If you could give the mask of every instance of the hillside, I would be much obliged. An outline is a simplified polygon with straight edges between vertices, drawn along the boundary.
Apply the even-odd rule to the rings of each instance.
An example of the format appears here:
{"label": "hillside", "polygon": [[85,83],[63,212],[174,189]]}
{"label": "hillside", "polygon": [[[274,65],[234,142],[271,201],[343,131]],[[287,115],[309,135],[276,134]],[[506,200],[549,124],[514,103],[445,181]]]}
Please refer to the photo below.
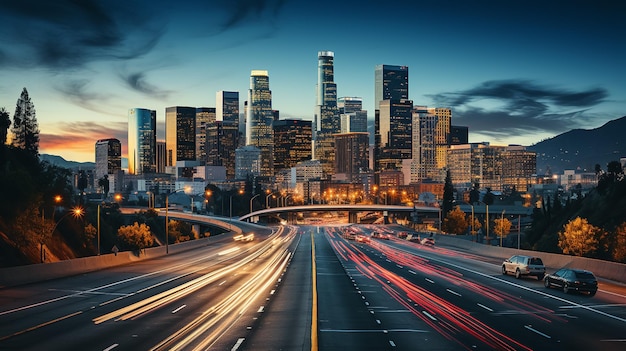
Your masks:
{"label": "hillside", "polygon": [[40,154],[40,160],[48,162],[53,165],[64,168],[71,169],[75,169],[86,170],[95,168],[95,162],[86,162],[66,161],[63,157],[54,155],[44,154]]}
{"label": "hillside", "polygon": [[595,165],[599,164],[604,170],[609,161],[618,161],[622,157],[626,157],[626,139],[624,139],[623,132],[626,128],[626,116],[610,121],[598,128],[592,129],[575,129],[556,136],[528,147],[529,150],[537,152],[537,174],[545,174],[548,169],[553,173],[558,174],[565,170],[584,170],[593,172]]}

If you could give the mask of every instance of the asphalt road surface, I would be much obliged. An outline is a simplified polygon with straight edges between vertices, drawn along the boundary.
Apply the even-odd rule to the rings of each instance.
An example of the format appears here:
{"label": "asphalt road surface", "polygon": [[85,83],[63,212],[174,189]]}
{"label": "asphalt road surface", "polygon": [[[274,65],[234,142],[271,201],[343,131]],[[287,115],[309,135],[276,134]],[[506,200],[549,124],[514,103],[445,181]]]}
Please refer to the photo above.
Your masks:
{"label": "asphalt road surface", "polygon": [[[72,277],[9,288],[0,289],[0,350],[366,350],[622,350],[626,348],[626,296],[623,287],[601,284],[597,295],[568,294],[556,289],[547,289],[534,278],[517,279],[501,275],[500,262],[437,245],[426,246],[393,237],[389,240],[370,238],[371,232],[384,230],[373,226],[331,226],[277,227],[257,235],[253,242],[235,242],[229,236],[216,237],[205,247],[159,258]],[[363,242],[345,239],[360,235],[370,239]]]}

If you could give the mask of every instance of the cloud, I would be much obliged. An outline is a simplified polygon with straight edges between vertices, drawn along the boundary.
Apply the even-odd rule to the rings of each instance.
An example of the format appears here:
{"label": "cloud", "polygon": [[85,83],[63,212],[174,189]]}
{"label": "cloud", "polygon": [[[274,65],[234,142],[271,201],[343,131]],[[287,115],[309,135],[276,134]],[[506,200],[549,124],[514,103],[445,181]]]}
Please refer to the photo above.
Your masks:
{"label": "cloud", "polygon": [[94,153],[96,141],[100,139],[115,138],[119,139],[122,144],[123,155],[127,146],[128,124],[123,122],[113,122],[107,121],[106,123],[86,122],[79,122],[71,123],[61,122],[56,126],[62,133],[52,134],[40,133],[40,149],[46,150],[46,153],[54,153],[54,151],[63,151],[70,150],[83,153]]}
{"label": "cloud", "polygon": [[120,72],[119,76],[126,85],[132,89],[148,96],[163,100],[167,98],[171,92],[169,91],[160,89],[154,85],[147,82],[146,75],[146,71],[142,72],[136,72],[130,73]]}
{"label": "cloud", "polygon": [[590,111],[594,107],[606,101],[609,93],[604,89],[597,88],[579,91],[574,91],[541,85],[528,80],[502,80],[500,81],[488,81],[468,90],[430,95],[437,106],[445,106],[453,108],[455,115],[455,124],[466,125],[470,128],[470,132],[489,136],[500,140],[515,136],[542,133],[560,133],[568,130],[585,126],[587,122],[595,117]]}
{"label": "cloud", "polygon": [[56,87],[56,91],[62,94],[69,100],[75,104],[89,110],[101,113],[111,113],[103,108],[111,97],[111,96],[100,93],[89,92],[90,81],[86,79],[68,79],[68,80],[58,83]]}
{"label": "cloud", "polygon": [[108,1],[105,6],[98,0],[58,0],[54,1],[38,0],[21,0],[19,1],[2,1],[2,11],[0,19],[4,27],[0,33],[3,38],[0,48],[1,56],[0,65],[18,67],[44,67],[54,71],[80,69],[90,62],[115,59],[126,60],[142,56],[151,50],[163,32],[146,20],[148,12],[141,9],[134,9],[129,3],[121,1]]}
{"label": "cloud", "polygon": [[222,22],[221,27],[223,31],[246,24],[249,21],[255,21],[262,18],[269,18],[271,19],[277,16],[286,1],[286,0],[227,0],[220,3],[227,12],[227,16],[226,20]]}

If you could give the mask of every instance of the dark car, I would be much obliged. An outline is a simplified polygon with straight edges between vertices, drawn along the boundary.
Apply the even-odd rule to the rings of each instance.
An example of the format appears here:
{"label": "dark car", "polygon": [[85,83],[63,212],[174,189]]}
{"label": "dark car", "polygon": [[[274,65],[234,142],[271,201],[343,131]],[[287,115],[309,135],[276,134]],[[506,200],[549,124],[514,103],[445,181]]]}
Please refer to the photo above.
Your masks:
{"label": "dark car", "polygon": [[597,279],[593,273],[589,271],[581,269],[563,268],[552,274],[546,275],[544,281],[545,288],[557,287],[561,288],[566,293],[573,291],[586,292],[591,296],[596,294],[598,287]]}

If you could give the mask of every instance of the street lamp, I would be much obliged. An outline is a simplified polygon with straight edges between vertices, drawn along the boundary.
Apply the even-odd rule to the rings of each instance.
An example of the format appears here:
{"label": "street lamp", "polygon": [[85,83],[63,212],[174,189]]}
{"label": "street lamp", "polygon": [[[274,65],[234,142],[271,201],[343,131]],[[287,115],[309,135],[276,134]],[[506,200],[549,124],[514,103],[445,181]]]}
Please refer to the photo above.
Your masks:
{"label": "street lamp", "polygon": [[250,200],[250,214],[253,210],[253,200],[257,197],[261,195],[259,194],[257,194],[253,196]]}
{"label": "street lamp", "polygon": [[[85,210],[81,207],[75,207],[60,218],[55,224],[51,232],[51,234],[53,234],[61,221],[69,215],[72,215],[77,218],[82,216]],[[42,264],[45,260],[44,258],[43,243],[43,239],[40,245],[40,257]],[[42,221],[44,219],[43,215],[42,217]],[[43,229],[45,230],[45,226]]]}
{"label": "street lamp", "polygon": [[274,194],[268,190],[267,189],[267,194],[265,198],[265,203],[266,203],[265,207],[268,208],[269,208],[269,197],[270,197]]}
{"label": "street lamp", "polygon": [[[232,231],[232,199],[234,195],[229,195],[229,230]],[[238,194],[243,194],[244,192],[243,190],[239,190]]]}

